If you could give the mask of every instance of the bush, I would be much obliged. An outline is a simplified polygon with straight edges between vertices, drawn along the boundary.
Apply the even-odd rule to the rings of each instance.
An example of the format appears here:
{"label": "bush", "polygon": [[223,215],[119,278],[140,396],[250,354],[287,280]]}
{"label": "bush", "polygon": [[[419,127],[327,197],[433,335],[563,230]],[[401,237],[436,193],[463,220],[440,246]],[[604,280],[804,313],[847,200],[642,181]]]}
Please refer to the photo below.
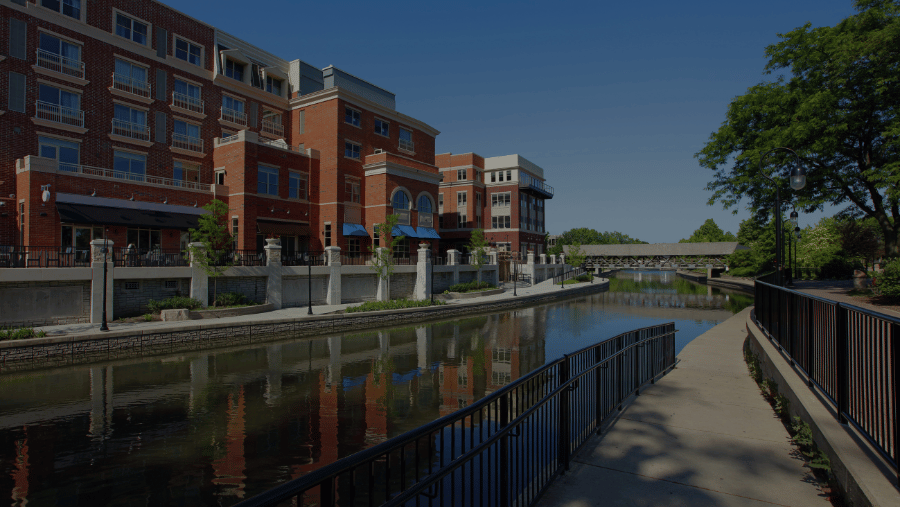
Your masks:
{"label": "bush", "polygon": [[884,271],[877,276],[876,281],[876,286],[882,295],[892,297],[900,297],[900,258],[896,258],[886,263],[884,267]]}
{"label": "bush", "polygon": [[220,307],[247,306],[255,305],[255,302],[246,298],[243,294],[232,292],[218,294],[214,302],[215,306]]}
{"label": "bush", "polygon": [[822,265],[819,271],[819,277],[826,279],[850,279],[856,266],[848,260],[841,258],[835,258]]}
{"label": "bush", "polygon": [[588,282],[592,280],[592,275],[588,274],[582,274],[573,279],[565,280],[562,285],[571,284],[575,284],[579,283]]}
{"label": "bush", "polygon": [[159,313],[163,310],[172,309],[183,309],[194,310],[200,308],[203,304],[198,300],[193,298],[180,296],[175,296],[159,301],[149,300],[147,306],[151,313]]}
{"label": "bush", "polygon": [[740,267],[736,268],[730,269],[728,275],[736,277],[754,277],[756,274],[756,269],[753,267]]}
{"label": "bush", "polygon": [[0,327],[0,341],[7,340],[17,340],[24,339],[45,337],[46,333],[43,331],[36,331],[32,328],[6,328]]}
{"label": "bush", "polygon": [[450,292],[455,292],[460,293],[480,291],[494,289],[498,288],[497,287],[487,282],[480,282],[472,281],[474,282],[463,283],[452,285],[449,289]]}
{"label": "bush", "polygon": [[399,300],[382,301],[370,301],[354,307],[348,307],[345,311],[349,313],[373,311],[393,310],[407,308],[425,307],[435,305],[445,305],[445,301],[436,300],[432,302],[428,299],[420,301],[416,300],[398,299]]}

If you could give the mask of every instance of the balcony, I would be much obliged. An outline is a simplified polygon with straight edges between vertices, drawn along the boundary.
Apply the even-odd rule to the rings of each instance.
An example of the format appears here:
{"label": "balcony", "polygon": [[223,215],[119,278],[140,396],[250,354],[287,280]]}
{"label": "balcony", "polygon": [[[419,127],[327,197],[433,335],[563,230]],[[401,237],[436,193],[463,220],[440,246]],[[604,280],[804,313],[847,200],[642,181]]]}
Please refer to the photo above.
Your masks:
{"label": "balcony", "polygon": [[399,149],[404,150],[408,152],[414,152],[414,142],[410,140],[408,140],[400,139],[399,144]]}
{"label": "balcony", "polygon": [[40,101],[36,101],[36,119],[69,126],[73,127],[84,128],[84,112],[80,110],[65,107],[55,104]]}
{"label": "balcony", "polygon": [[83,176],[114,181],[125,181],[204,192],[211,192],[211,185],[143,174],[132,173],[78,164],[64,163],[48,158],[33,156],[27,156],[17,162],[17,171],[21,172],[28,171],[65,174],[76,176]]}
{"label": "balcony", "polygon": [[222,121],[234,124],[245,127],[247,126],[247,117],[246,113],[222,107],[221,112],[221,116],[220,121]]}
{"label": "balcony", "polygon": [[111,134],[117,136],[140,141],[149,142],[150,140],[150,135],[148,126],[139,124],[132,123],[116,119],[112,119],[112,129]]}
{"label": "balcony", "polygon": [[191,137],[183,134],[172,133],[172,148],[194,152],[201,154],[203,153],[203,139]]}
{"label": "balcony", "polygon": [[187,111],[201,115],[205,115],[204,110],[204,104],[201,99],[182,94],[175,92],[172,93],[173,98],[172,107],[176,107]]}
{"label": "balcony", "polygon": [[554,190],[552,186],[547,185],[541,181],[529,176],[523,173],[518,186],[519,191],[538,198],[548,199],[552,199],[554,194]]}
{"label": "balcony", "polygon": [[151,88],[148,82],[135,79],[131,77],[114,73],[112,75],[112,89],[140,97],[146,99],[150,99],[151,95]]}
{"label": "balcony", "polygon": [[53,53],[43,50],[37,49],[37,57],[36,66],[45,69],[67,76],[80,80],[85,80],[85,68],[84,63],[79,60],[72,59]]}
{"label": "balcony", "polygon": [[282,123],[277,123],[263,119],[262,122],[262,127],[261,132],[264,134],[268,134],[280,138],[284,137],[284,129]]}

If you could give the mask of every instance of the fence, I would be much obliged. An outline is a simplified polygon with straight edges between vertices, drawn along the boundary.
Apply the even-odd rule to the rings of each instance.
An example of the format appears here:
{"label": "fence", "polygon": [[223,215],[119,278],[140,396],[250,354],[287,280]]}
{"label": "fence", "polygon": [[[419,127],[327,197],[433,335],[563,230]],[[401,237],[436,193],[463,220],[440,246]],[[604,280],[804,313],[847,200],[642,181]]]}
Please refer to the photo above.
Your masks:
{"label": "fence", "polygon": [[322,251],[312,251],[308,252],[302,252],[294,254],[284,255],[282,257],[282,266],[324,266],[328,264],[328,260],[326,252]]}
{"label": "fence", "polygon": [[900,421],[898,391],[900,376],[900,319],[783,288],[757,280],[755,284],[756,318],[769,337],[807,377],[809,386],[817,386],[834,406],[841,424],[853,423],[896,469],[898,464],[898,428]]}
{"label": "fence", "polygon": [[112,253],[113,265],[116,267],[182,267],[190,265],[189,256],[187,252],[176,249],[155,249],[151,250],[122,247],[112,247]]}
{"label": "fence", "polygon": [[341,265],[372,265],[372,254],[368,253],[351,253],[347,254],[341,254]]}
{"label": "fence", "polygon": [[574,269],[560,274],[553,277],[553,284],[562,284],[564,281],[572,279],[587,273],[587,270],[581,267],[579,267]]}
{"label": "fence", "polygon": [[326,466],[238,504],[242,506],[268,506],[291,500],[294,505],[412,505],[437,503],[441,505],[532,505],[557,476],[568,469],[571,457],[629,396],[639,394],[641,386],[667,371],[675,362],[675,336],[674,322],[630,331],[560,358],[515,381],[468,407],[404,434]]}
{"label": "fence", "polygon": [[0,246],[0,268],[35,268],[58,267],[90,267],[90,249],[75,249],[71,247],[49,246]]}

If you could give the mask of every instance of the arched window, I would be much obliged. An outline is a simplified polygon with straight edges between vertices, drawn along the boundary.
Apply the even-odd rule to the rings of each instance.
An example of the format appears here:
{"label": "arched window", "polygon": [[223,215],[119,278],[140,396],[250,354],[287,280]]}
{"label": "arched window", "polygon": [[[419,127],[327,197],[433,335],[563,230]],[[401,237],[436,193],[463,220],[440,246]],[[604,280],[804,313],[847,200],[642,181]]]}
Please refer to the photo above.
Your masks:
{"label": "arched window", "polygon": [[406,210],[410,209],[410,198],[403,190],[395,192],[392,202],[393,208],[398,209],[402,209]]}
{"label": "arched window", "polygon": [[431,200],[427,195],[423,195],[419,197],[418,204],[418,211],[421,213],[432,213],[433,209]]}

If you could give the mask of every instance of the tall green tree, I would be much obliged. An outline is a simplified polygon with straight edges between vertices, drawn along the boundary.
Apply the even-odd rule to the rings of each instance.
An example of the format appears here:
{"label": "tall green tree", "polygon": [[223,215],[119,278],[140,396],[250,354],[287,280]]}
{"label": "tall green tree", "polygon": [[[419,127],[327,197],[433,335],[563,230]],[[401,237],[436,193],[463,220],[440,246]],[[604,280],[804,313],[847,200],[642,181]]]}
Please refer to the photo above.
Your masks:
{"label": "tall green tree", "polygon": [[372,255],[372,264],[371,268],[381,280],[387,280],[392,274],[394,270],[393,251],[400,241],[405,239],[405,236],[401,236],[393,237],[393,230],[397,223],[400,215],[392,214],[386,216],[385,222],[376,225],[375,228],[378,233],[383,250],[372,246],[368,246]]}
{"label": "tall green tree", "polygon": [[587,228],[576,228],[563,232],[557,239],[556,245],[547,250],[550,255],[558,255],[563,253],[563,246],[577,243],[581,245],[614,244],[632,244],[647,243],[619,232],[599,232],[593,229]]}
{"label": "tall green tree", "polygon": [[477,228],[471,232],[468,246],[472,256],[472,261],[471,265],[475,266],[477,271],[477,282],[481,281],[481,267],[486,264],[487,260],[486,251],[489,243],[485,237],[483,229]]}
{"label": "tall green tree", "polygon": [[[229,254],[233,239],[230,233],[228,225],[228,205],[221,200],[215,199],[202,207],[209,212],[198,217],[198,229],[188,229],[192,240],[187,249],[192,257],[214,282],[213,301],[217,301],[217,278],[234,265],[233,258]],[[195,247],[195,242],[201,244]]]}
{"label": "tall green tree", "polygon": [[765,153],[777,147],[789,147],[796,151],[808,173],[808,183],[802,191],[789,191],[785,167],[794,160],[779,151],[765,159],[765,168],[780,186],[785,210],[793,199],[807,211],[848,202],[878,223],[883,235],[887,256],[899,256],[898,235],[900,227],[900,116],[897,109],[900,104],[900,0],[856,0],[855,5],[858,12],[833,27],[812,28],[809,23],[779,36],[781,41],[766,48],[767,64],[764,72],[787,74],[758,84],[731,102],[722,125],[696,155],[700,165],[716,172],[707,189],[713,192],[708,204],[720,202],[728,209],[747,196],[752,208],[762,215],[773,207],[776,188],[759,173],[760,161]]}
{"label": "tall green tree", "polygon": [[679,243],[723,242],[732,242],[737,240],[731,232],[725,232],[717,225],[713,219],[707,219],[689,238],[680,240]]}

